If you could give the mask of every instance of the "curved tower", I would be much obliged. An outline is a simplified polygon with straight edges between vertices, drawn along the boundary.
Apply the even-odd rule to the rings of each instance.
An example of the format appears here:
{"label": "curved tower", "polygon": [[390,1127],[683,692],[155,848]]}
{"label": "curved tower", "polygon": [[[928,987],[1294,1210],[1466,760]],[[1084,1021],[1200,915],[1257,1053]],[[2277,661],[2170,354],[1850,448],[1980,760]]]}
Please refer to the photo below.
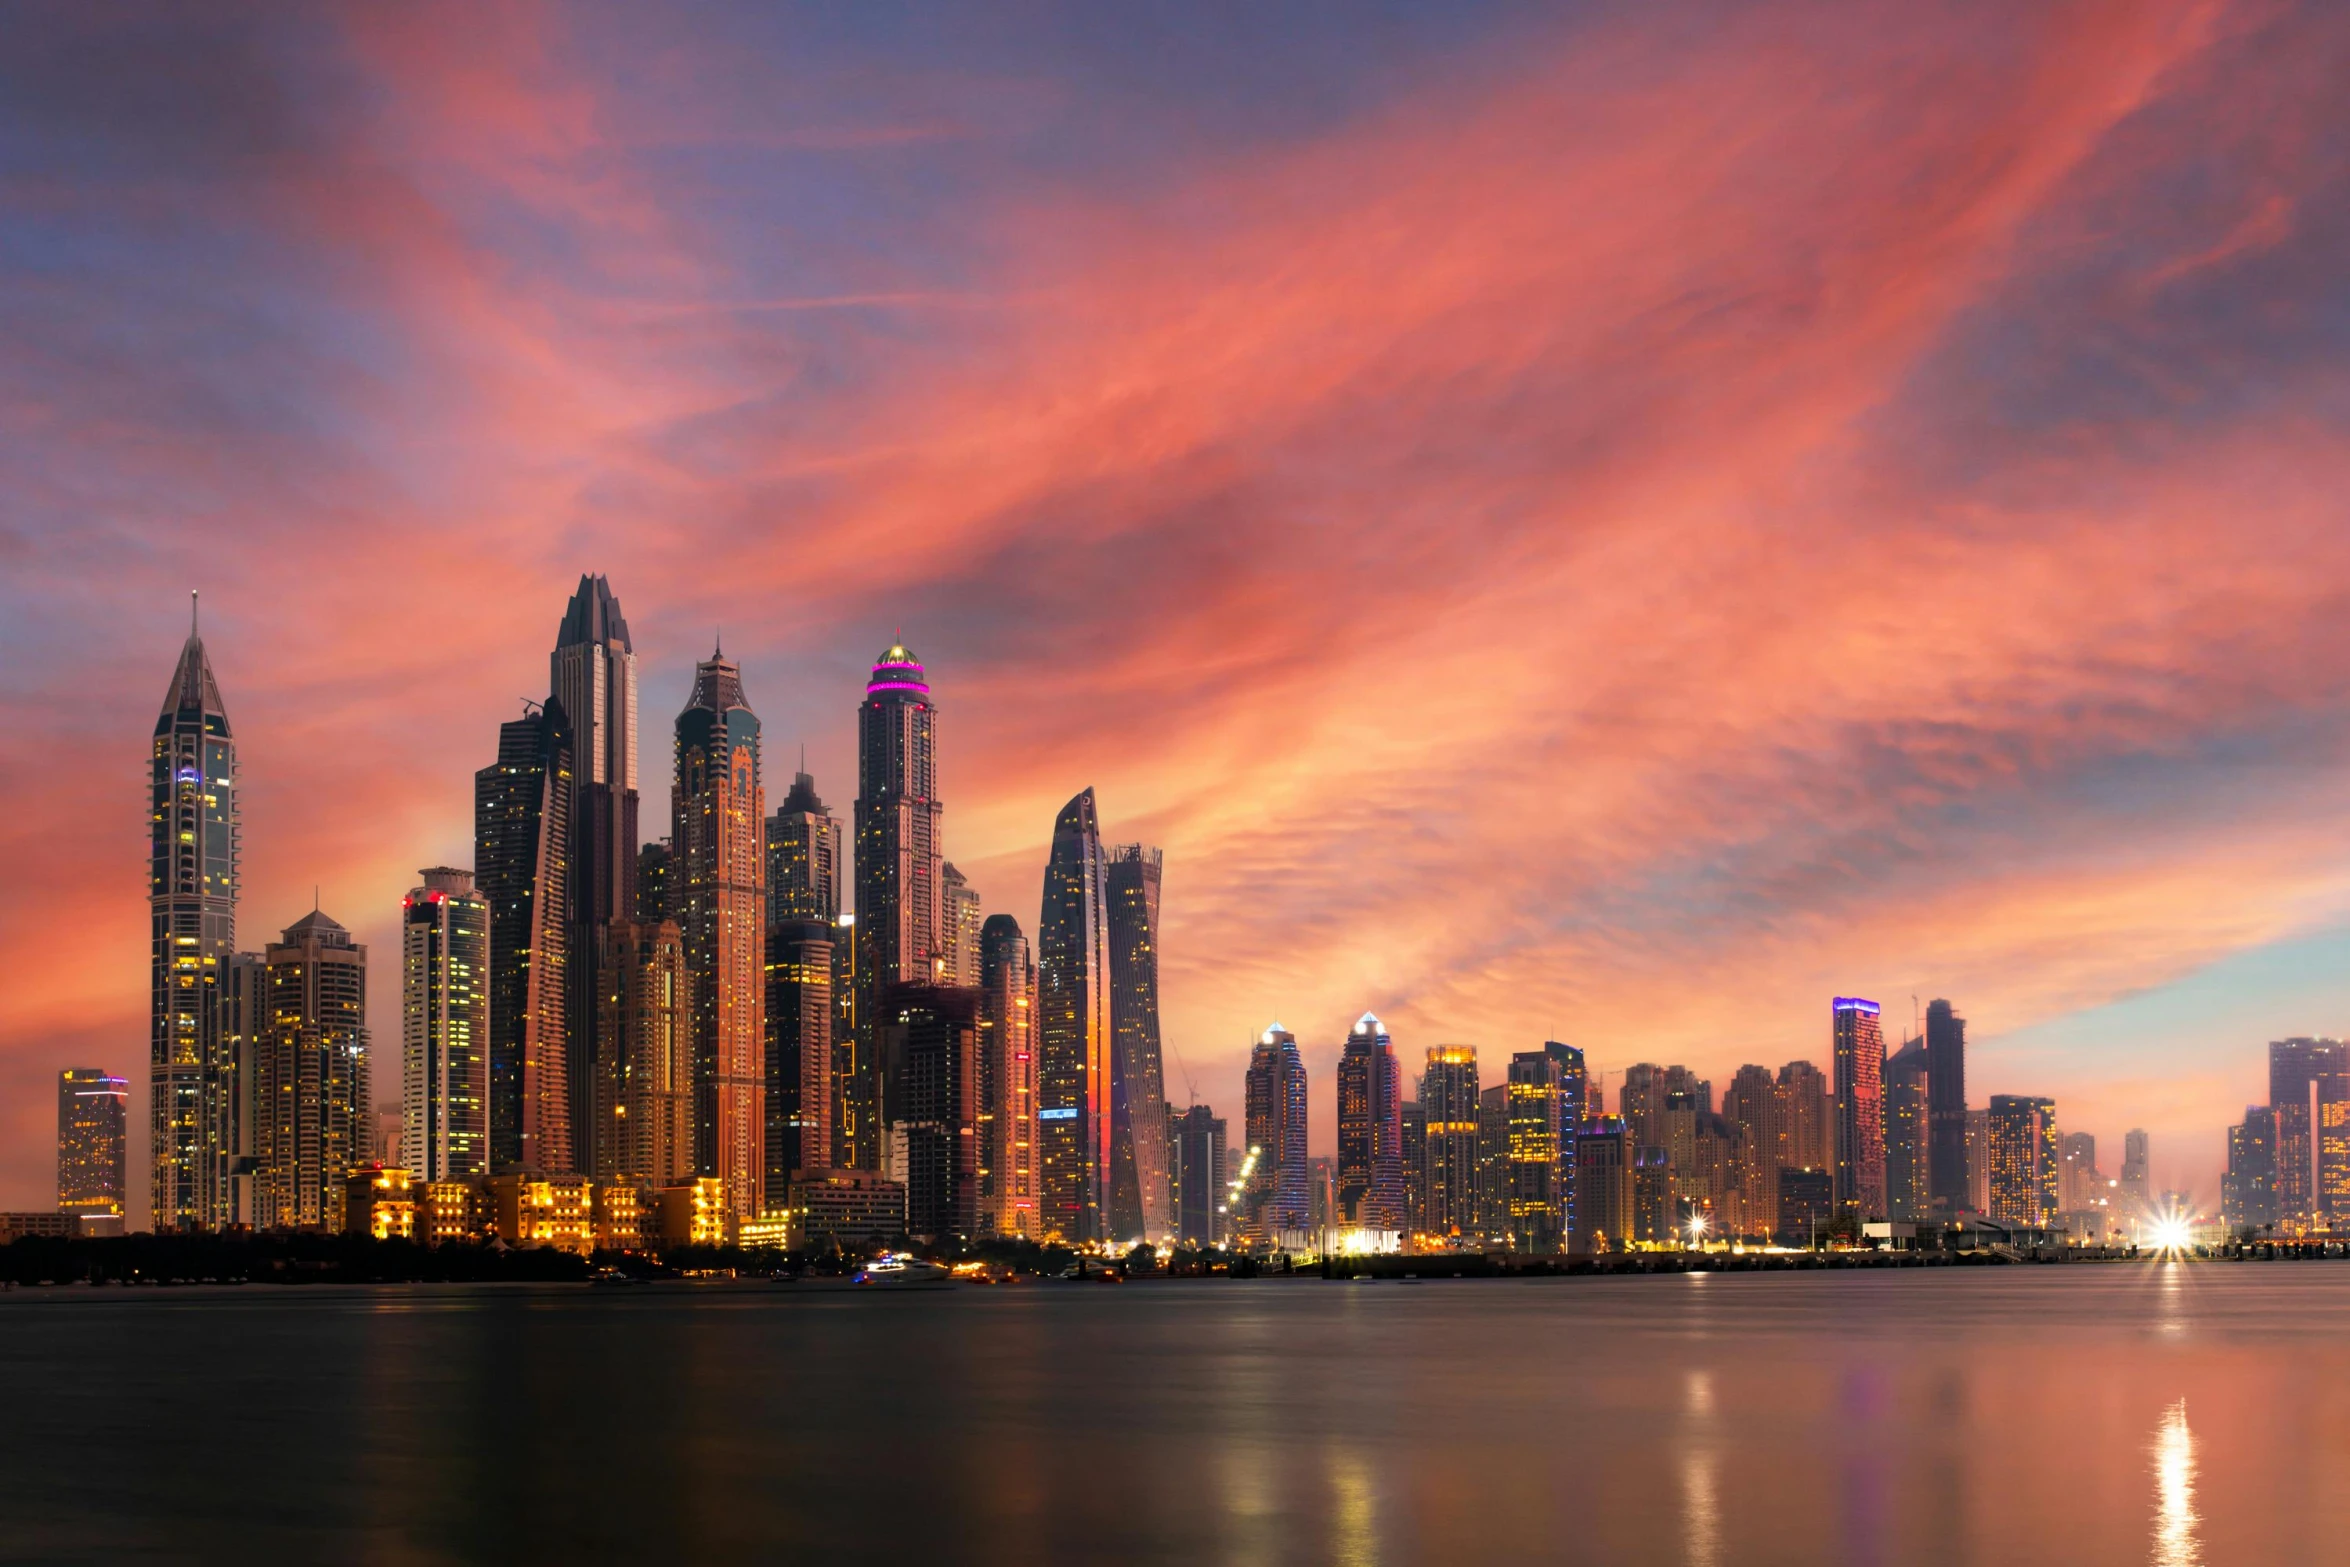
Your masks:
{"label": "curved tower", "polygon": [[1107,875],[1112,1031],[1112,1234],[1120,1238],[1140,1237],[1157,1246],[1173,1240],[1176,1227],[1170,1204],[1158,980],[1158,929],[1162,854],[1157,848],[1132,843],[1109,849]]}
{"label": "curved tower", "polygon": [[1107,868],[1093,793],[1089,787],[1070,801],[1057,818],[1044,881],[1037,942],[1040,1165],[1046,1234],[1057,1232],[1070,1241],[1132,1238],[1111,1228],[1113,1097]]}
{"label": "curved tower", "polygon": [[694,693],[676,721],[676,774],[672,798],[676,905],[687,973],[694,1064],[696,1168],[724,1182],[729,1214],[755,1219],[764,1209],[766,1156],[765,1109],[766,806],[760,775],[760,724],[746,703],[738,667],[720,651],[697,667]]}
{"label": "curved tower", "polygon": [[234,739],[195,619],[192,595],[191,626],[154,729],[151,753],[151,1222],[156,1231],[217,1229],[233,1217],[231,1166],[240,1146],[238,1065],[223,1022],[223,989],[234,948],[240,850]]}
{"label": "curved tower", "polygon": [[934,983],[936,960],[945,952],[941,929],[942,835],[935,763],[937,709],[922,665],[903,644],[894,644],[875,662],[859,712],[859,793],[853,808],[855,897],[853,1019],[845,1050],[840,1160],[853,1168],[879,1167],[879,1084],[873,1040],[881,999],[892,986]]}

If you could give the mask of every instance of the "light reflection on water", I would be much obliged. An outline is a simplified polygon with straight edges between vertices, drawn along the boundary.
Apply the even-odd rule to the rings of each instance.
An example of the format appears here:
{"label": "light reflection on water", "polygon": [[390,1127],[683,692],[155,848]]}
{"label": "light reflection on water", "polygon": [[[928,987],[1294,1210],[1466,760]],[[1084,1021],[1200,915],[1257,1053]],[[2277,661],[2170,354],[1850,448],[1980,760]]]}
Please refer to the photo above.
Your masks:
{"label": "light reflection on water", "polygon": [[2197,1535],[2194,1439],[2187,1420],[2187,1403],[2182,1399],[2164,1412],[2153,1445],[2157,1493],[2154,1548],[2151,1560],[2155,1567],[2200,1567],[2203,1560]]}
{"label": "light reflection on water", "polygon": [[0,1296],[0,1374],[12,1411],[0,1428],[0,1558],[459,1561],[1059,1561],[1780,1563],[2245,1562],[2334,1559],[2331,1523],[2350,1484],[2350,1352],[2336,1326],[2350,1303],[2350,1264],[2184,1264],[1353,1286],[1287,1281],[981,1290],[873,1299],[754,1289],[60,1292]]}

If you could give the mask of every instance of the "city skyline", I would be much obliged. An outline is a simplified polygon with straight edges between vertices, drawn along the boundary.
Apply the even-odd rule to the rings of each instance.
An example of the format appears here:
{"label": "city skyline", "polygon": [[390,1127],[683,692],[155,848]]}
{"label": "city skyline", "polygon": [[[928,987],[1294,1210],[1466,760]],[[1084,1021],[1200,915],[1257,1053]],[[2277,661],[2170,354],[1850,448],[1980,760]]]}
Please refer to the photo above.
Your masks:
{"label": "city skyline", "polygon": [[[152,94],[154,119],[97,132],[70,111],[78,52],[26,114],[74,201],[45,213],[26,242],[77,258],[37,302],[8,302],[18,408],[1,599],[16,705],[5,745],[10,865],[42,896],[0,913],[32,981],[0,1000],[0,1195],[38,1194],[50,1074],[73,1063],[144,1078],[124,733],[149,722],[181,595],[198,585],[245,776],[239,927],[251,948],[320,900],[380,960],[418,866],[474,865],[468,783],[543,668],[551,591],[591,569],[626,593],[651,721],[666,722],[721,625],[775,745],[797,745],[836,812],[855,798],[845,694],[899,632],[943,673],[954,860],[991,909],[1030,919],[1054,808],[1092,786],[1116,837],[1165,849],[1164,1076],[1230,1116],[1250,1040],[1281,1016],[1309,1054],[1319,1139],[1346,1020],[1376,1010],[1406,1059],[1460,1041],[1490,1064],[1557,1037],[1603,1068],[1682,1060],[1722,1083],[1741,1061],[1818,1060],[1821,999],[1873,995],[1905,1037],[1909,995],[1954,997],[1969,1020],[1968,1096],[2048,1095],[2067,1130],[2154,1132],[2155,1184],[2216,1197],[2225,1129],[2266,1096],[2268,1041],[2350,1032],[2343,579],[2330,379],[2338,171],[2324,151],[2259,128],[2323,115],[2340,25],[2297,14],[2237,27],[2157,4],[2122,15],[1853,23],[1787,73],[1763,70],[1756,21],[1664,41],[1623,20],[1379,19],[1340,62],[1264,23],[1240,52],[1295,88],[1206,116],[1122,43],[1088,36],[1048,94],[973,91],[1029,77],[980,41],[942,77],[938,42],[852,24],[809,45],[821,66],[875,66],[854,102],[811,66],[786,94],[706,81],[707,105],[614,71],[630,40],[593,20],[488,35],[467,58],[413,22],[320,23],[270,49],[193,30],[221,97]],[[257,156],[217,134],[231,102],[282,104]],[[657,729],[640,770],[640,828],[670,819]],[[395,1037],[397,986],[370,989],[372,1037]],[[753,130],[721,147],[703,108]],[[1745,135],[1681,136],[1729,111]]]}

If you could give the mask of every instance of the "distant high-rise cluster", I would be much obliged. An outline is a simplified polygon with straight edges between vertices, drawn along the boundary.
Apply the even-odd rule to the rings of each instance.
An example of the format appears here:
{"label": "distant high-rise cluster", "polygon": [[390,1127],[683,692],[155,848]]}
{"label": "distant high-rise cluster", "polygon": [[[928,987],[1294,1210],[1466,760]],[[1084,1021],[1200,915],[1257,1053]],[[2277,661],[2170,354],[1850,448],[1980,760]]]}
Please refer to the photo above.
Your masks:
{"label": "distant high-rise cluster", "polygon": [[[2145,1133],[2129,1132],[2117,1180],[2099,1172],[2094,1139],[2060,1131],[2051,1100],[2007,1093],[1967,1103],[1965,1020],[1938,998],[1890,1050],[1877,1002],[1833,999],[1825,1064],[1740,1065],[1721,1092],[1683,1065],[1625,1067],[1612,1104],[1582,1049],[1556,1040],[1500,1057],[1487,1084],[1473,1046],[1432,1045],[1409,1078],[1385,1023],[1367,1011],[1336,1042],[1335,1159],[1309,1156],[1306,1052],[1276,1023],[1252,1043],[1238,1136],[1209,1106],[1170,1104],[1161,1011],[1164,855],[1148,844],[1107,842],[1094,790],[1079,790],[1053,821],[1034,933],[996,912],[946,855],[938,705],[927,669],[901,641],[874,660],[857,711],[857,789],[844,831],[802,763],[770,815],[761,732],[739,665],[718,649],[699,663],[674,727],[669,832],[653,843],[639,835],[639,655],[609,581],[583,574],[558,623],[544,697],[504,724],[474,786],[474,867],[430,867],[401,902],[401,1047],[380,1108],[366,1022],[368,951],[316,906],[260,952],[236,950],[241,834],[236,746],[204,644],[193,621],[154,731],[151,765],[151,1213],[158,1229],[340,1225],[440,1239],[494,1228],[519,1240],[622,1245],[657,1228],[696,1239],[889,1236],[1245,1246],[1472,1247],[1574,1255],[1727,1239],[1852,1237],[1959,1220],[2108,1238],[2156,1210]],[[2270,1098],[2231,1129],[2223,1208],[2230,1225],[2293,1231],[2350,1223],[2350,1052],[2336,1039],[2294,1038],[2271,1045]],[[59,1205],[102,1222],[124,1213],[122,1079],[74,1068],[60,1084]]]}

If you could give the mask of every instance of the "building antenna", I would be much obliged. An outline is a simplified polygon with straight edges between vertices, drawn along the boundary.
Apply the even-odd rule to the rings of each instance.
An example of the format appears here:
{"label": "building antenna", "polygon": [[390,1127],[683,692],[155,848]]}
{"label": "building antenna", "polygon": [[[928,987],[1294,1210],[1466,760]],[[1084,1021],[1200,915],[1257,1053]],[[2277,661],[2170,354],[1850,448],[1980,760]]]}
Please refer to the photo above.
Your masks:
{"label": "building antenna", "polygon": [[197,590],[191,590],[191,639],[197,638],[199,634],[199,595]]}

